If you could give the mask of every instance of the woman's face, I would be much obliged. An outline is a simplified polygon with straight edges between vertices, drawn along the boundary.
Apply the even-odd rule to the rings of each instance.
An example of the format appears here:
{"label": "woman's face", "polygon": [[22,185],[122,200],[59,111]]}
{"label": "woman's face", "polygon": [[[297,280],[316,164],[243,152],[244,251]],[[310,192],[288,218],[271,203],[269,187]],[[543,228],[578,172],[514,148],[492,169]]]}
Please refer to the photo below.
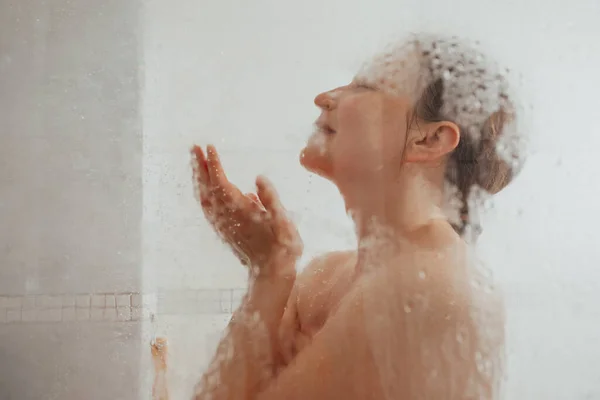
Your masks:
{"label": "woman's face", "polygon": [[377,87],[364,84],[364,80],[357,79],[350,84],[319,94],[314,101],[322,112],[316,122],[316,129],[301,153],[300,162],[308,170],[329,179],[341,189],[347,184],[362,184],[374,179],[393,178],[395,173],[399,170],[407,137],[411,102],[408,96],[391,95]]}

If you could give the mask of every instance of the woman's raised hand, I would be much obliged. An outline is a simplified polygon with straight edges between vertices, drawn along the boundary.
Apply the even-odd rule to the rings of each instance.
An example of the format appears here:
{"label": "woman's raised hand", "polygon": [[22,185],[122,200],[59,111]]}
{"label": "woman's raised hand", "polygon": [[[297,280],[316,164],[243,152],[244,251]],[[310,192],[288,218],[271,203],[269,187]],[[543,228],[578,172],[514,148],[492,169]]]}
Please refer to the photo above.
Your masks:
{"label": "woman's raised hand", "polygon": [[[232,249],[242,263],[249,266],[251,275],[270,275],[285,274],[292,271],[282,271],[280,265],[293,266],[302,253],[303,245],[295,225],[288,217],[286,211],[280,202],[279,197],[273,186],[266,178],[259,176],[256,180],[257,193],[243,194],[235,185],[228,181],[214,146],[208,145],[206,154],[199,146],[193,146],[191,151],[192,155],[193,176],[196,194],[206,218],[218,234]],[[284,260],[292,262],[279,262]]]}

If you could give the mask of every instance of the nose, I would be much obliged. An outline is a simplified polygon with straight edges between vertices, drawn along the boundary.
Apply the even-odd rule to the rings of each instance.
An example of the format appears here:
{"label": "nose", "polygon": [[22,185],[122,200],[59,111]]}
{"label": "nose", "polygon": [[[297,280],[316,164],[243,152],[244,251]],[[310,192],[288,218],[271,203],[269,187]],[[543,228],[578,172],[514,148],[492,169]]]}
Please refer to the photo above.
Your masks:
{"label": "nose", "polygon": [[316,106],[324,110],[332,110],[335,106],[335,100],[332,94],[332,92],[328,91],[330,92],[325,92],[321,93],[315,97],[314,102]]}

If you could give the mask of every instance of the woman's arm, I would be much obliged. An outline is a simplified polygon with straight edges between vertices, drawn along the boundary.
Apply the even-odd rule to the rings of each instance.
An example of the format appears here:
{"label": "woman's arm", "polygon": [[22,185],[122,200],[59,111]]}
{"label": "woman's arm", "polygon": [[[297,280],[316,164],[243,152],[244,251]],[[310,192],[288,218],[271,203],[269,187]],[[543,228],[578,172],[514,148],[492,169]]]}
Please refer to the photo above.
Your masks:
{"label": "woman's arm", "polygon": [[[205,383],[210,380],[215,384],[225,384],[226,379],[222,379],[226,375],[231,375],[227,371],[232,368],[223,361],[232,349],[243,347],[243,343],[252,343],[254,354],[271,355],[262,370],[272,371],[270,380],[289,365],[295,356],[295,342],[298,333],[297,306],[297,291],[296,276],[292,267],[293,260],[283,258],[279,267],[272,270],[290,271],[277,277],[255,279],[241,305],[235,313],[210,367],[199,385],[197,399],[202,398],[199,393],[211,393]],[[347,253],[334,252],[315,257],[304,269],[304,273],[309,273],[314,270],[322,269],[339,260],[341,255],[344,261],[347,257]],[[249,329],[254,320],[250,317],[253,313],[261,317],[262,323],[258,325],[254,324],[254,329]],[[250,365],[256,372],[261,370],[256,367],[258,361],[248,360],[244,362]],[[246,354],[250,351],[246,349],[239,354]]]}
{"label": "woman's arm", "polygon": [[251,280],[248,291],[239,308],[235,311],[211,363],[195,390],[195,399],[223,400],[228,399],[246,399],[249,393],[255,393],[263,389],[263,386],[273,378],[277,366],[281,359],[280,351],[279,330],[282,317],[295,281],[295,268],[296,258],[284,256],[272,262],[280,264],[272,270],[285,271],[281,274],[259,275]]}
{"label": "woman's arm", "polygon": [[151,353],[154,365],[155,373],[155,377],[152,389],[152,400],[169,400],[167,380],[167,358],[168,352],[166,339],[162,338],[156,338],[152,344],[151,342]]}
{"label": "woman's arm", "polygon": [[[223,345],[220,367],[214,375],[205,375],[206,381],[212,383],[211,391],[199,391],[196,399],[303,400],[370,400],[393,399],[406,400],[415,398],[464,400],[468,398],[488,398],[482,379],[473,368],[476,346],[469,334],[459,340],[461,329],[469,320],[468,307],[461,296],[450,295],[446,279],[432,279],[425,286],[404,276],[396,276],[392,273],[377,273],[362,280],[347,294],[323,327],[312,340],[279,374],[275,375],[271,367],[271,343],[267,326],[282,310],[274,307],[266,290],[278,290],[275,282],[257,282],[249,292],[239,319],[233,322]],[[403,304],[408,298],[401,290],[420,287],[414,294],[426,297],[427,302],[415,301],[408,310]],[[468,388],[475,390],[477,395],[470,396]]]}
{"label": "woman's arm", "polygon": [[295,280],[295,265],[303,250],[302,242],[295,226],[288,217],[275,189],[267,179],[259,176],[256,181],[257,194],[244,194],[227,179],[214,146],[207,146],[207,156],[199,146],[193,146],[192,151],[192,163],[197,196],[207,220],[223,240],[249,269],[250,281],[249,290],[239,309],[235,313],[225,335],[209,368],[197,386],[196,398],[227,399],[243,399],[242,393],[259,389],[262,382],[272,376],[276,367],[277,354],[279,350],[278,331],[283,312]]}
{"label": "woman's arm", "polygon": [[370,361],[370,349],[365,333],[364,319],[358,293],[352,294],[342,305],[308,347],[294,358],[277,377],[273,368],[277,336],[275,330],[280,320],[285,304],[283,298],[291,292],[290,282],[283,279],[257,279],[251,286],[245,299],[234,315],[213,361],[196,389],[195,400],[206,399],[219,400],[257,399],[261,400],[302,399],[326,400],[338,398],[364,400],[372,385],[370,376],[374,370]]}

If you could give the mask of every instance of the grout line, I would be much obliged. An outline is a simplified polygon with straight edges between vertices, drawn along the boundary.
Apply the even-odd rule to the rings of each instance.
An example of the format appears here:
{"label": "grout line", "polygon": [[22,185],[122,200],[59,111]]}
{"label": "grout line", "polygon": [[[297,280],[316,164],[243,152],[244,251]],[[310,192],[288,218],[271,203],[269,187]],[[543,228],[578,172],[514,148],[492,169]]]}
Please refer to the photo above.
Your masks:
{"label": "grout line", "polygon": [[241,297],[245,291],[244,287],[225,289],[173,290],[154,293],[124,292],[81,294],[49,294],[27,295],[0,295],[0,325],[28,323],[106,322],[134,322],[151,320],[155,315],[212,315],[219,314],[228,315],[241,304]]}

